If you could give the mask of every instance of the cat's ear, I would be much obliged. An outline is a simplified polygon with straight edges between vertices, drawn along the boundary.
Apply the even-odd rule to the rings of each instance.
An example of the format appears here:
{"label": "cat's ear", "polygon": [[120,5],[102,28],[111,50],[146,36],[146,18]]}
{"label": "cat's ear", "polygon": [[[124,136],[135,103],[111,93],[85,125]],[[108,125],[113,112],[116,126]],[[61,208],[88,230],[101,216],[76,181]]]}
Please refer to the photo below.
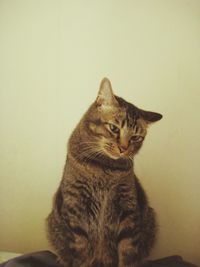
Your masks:
{"label": "cat's ear", "polygon": [[145,111],[140,109],[140,115],[146,122],[148,124],[158,121],[161,119],[162,119],[163,116],[160,114],[155,112]]}
{"label": "cat's ear", "polygon": [[112,86],[110,80],[108,78],[104,78],[101,82],[100,87],[96,101],[97,105],[97,106],[101,106],[106,107],[113,106],[117,104],[117,101],[113,93]]}

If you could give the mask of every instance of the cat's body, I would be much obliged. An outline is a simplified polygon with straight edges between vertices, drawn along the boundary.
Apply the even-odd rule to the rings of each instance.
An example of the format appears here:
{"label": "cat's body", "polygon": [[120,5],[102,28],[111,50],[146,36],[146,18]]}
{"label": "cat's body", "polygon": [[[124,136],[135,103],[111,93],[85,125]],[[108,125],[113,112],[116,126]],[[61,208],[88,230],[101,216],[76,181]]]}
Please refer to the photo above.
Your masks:
{"label": "cat's body", "polygon": [[[67,267],[137,267],[149,253],[155,240],[156,224],[153,210],[149,207],[145,193],[134,173],[133,162],[130,158],[138,151],[146,134],[147,119],[152,122],[162,118],[158,113],[145,113],[120,98],[112,96],[111,86],[108,80],[104,79],[102,83],[98,99],[88,110],[72,134],[68,146],[68,155],[61,183],[55,196],[53,209],[48,218],[48,227],[49,239],[54,246],[61,262]],[[134,142],[130,142],[134,126],[142,139],[137,137]],[[121,124],[121,129],[109,122],[113,118]],[[109,103],[104,101],[110,98]],[[146,118],[146,123],[141,116]]]}

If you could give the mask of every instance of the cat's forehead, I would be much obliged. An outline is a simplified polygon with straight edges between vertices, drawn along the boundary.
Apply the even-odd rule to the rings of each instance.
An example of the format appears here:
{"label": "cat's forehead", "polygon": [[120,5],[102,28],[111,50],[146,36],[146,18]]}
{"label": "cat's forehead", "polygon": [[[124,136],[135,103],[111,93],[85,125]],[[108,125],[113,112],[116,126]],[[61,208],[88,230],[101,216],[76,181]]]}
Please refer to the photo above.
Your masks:
{"label": "cat's forehead", "polygon": [[109,107],[111,108],[102,109],[101,112],[100,111],[102,117],[107,120],[115,120],[116,122],[120,122],[122,120],[126,118],[126,110],[124,108],[116,107]]}
{"label": "cat's forehead", "polygon": [[113,113],[113,117],[116,121],[118,123],[126,119],[127,115],[126,109],[124,108],[119,108],[114,112]]}
{"label": "cat's forehead", "polygon": [[134,124],[139,117],[138,109],[133,105],[129,103],[122,99],[118,98],[119,106],[118,110],[115,116],[119,120],[127,120],[125,121],[129,123],[127,124]]}
{"label": "cat's forehead", "polygon": [[102,113],[102,118],[107,121],[109,122],[109,121],[117,124],[123,127],[124,125],[129,128],[132,128],[136,123],[138,119],[138,115],[132,110],[128,109],[129,108],[122,106],[124,107],[119,107],[111,108],[110,110],[106,110],[108,111]]}
{"label": "cat's forehead", "polygon": [[140,117],[138,108],[132,104],[117,96],[115,96],[116,101],[117,99],[117,104],[115,105],[103,105],[99,107],[98,108],[101,119],[105,120],[103,121],[111,122],[115,123],[123,127],[123,125],[125,125],[129,128],[132,128],[137,122]]}

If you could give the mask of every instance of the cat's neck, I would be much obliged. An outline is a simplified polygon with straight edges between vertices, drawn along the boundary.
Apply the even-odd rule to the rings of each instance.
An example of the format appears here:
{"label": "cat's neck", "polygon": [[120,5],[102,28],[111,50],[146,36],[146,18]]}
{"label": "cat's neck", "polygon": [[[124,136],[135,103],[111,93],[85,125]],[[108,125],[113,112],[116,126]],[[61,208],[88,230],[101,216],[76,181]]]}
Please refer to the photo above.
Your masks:
{"label": "cat's neck", "polygon": [[80,173],[80,172],[87,175],[96,175],[97,173],[101,175],[115,176],[117,175],[118,177],[127,175],[133,173],[133,163],[132,161],[118,160],[105,160],[105,159],[101,161],[96,160],[86,161],[88,162],[80,161],[72,154],[69,150],[68,152],[66,165],[70,165],[73,169]]}

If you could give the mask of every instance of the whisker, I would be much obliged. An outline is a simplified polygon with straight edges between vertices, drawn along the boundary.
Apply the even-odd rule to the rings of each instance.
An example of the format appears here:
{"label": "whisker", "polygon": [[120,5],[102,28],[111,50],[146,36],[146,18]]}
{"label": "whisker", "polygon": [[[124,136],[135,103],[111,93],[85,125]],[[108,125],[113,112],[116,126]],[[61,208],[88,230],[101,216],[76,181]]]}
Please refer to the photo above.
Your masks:
{"label": "whisker", "polygon": [[97,146],[87,147],[83,149],[81,149],[80,154],[79,153],[76,157],[76,159],[80,161],[81,159],[82,163],[86,163],[95,156],[96,158],[97,156],[97,155],[99,152],[99,147],[96,145]]}
{"label": "whisker", "polygon": [[86,164],[88,164],[90,160],[92,160],[93,158],[93,160],[97,158],[98,157],[103,155],[103,150],[102,149],[98,149],[98,151],[91,151],[91,153],[90,153],[85,157],[84,162]]}

